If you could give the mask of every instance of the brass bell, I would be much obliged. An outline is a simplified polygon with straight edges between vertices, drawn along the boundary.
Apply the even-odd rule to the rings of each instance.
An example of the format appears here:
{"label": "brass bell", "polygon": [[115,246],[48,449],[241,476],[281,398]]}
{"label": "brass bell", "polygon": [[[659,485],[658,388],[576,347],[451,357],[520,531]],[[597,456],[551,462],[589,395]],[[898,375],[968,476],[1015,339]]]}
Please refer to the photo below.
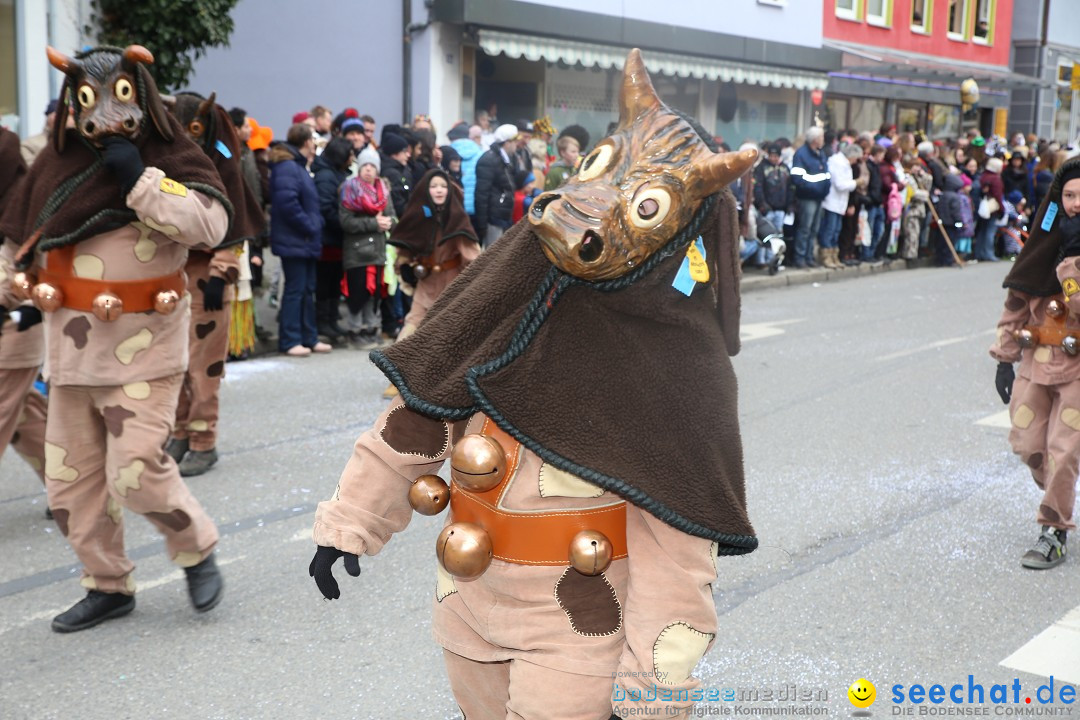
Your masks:
{"label": "brass bell", "polygon": [[1037,333],[1029,329],[1022,329],[1014,332],[1014,337],[1021,347],[1026,348],[1034,347],[1038,341]]}
{"label": "brass bell", "polygon": [[576,570],[584,575],[593,576],[600,574],[610,565],[613,553],[613,548],[611,542],[603,533],[593,530],[584,530],[577,533],[570,542],[568,555],[571,566]]}
{"label": "brass bell", "polygon": [[121,299],[112,293],[104,292],[96,296],[92,303],[92,309],[93,313],[98,319],[106,322],[110,322],[114,321],[120,317],[123,311],[123,305]]}
{"label": "brass bell", "polygon": [[411,506],[418,513],[429,516],[436,515],[446,508],[449,502],[450,494],[448,485],[439,476],[427,474],[419,477],[411,486],[408,495],[408,499]]}
{"label": "brass bell", "polygon": [[437,539],[437,556],[440,564],[446,572],[457,578],[472,579],[481,576],[490,565],[493,555],[492,543],[489,535],[482,527],[474,523],[458,522],[445,526]]}
{"label": "brass bell", "polygon": [[417,279],[422,279],[426,278],[429,274],[429,269],[425,265],[417,263],[414,267],[414,273]]}
{"label": "brass bell", "polygon": [[1046,307],[1046,314],[1052,318],[1059,318],[1066,313],[1066,307],[1058,300],[1054,299],[1049,302]]}
{"label": "brass bell", "polygon": [[63,299],[63,292],[58,288],[48,283],[40,283],[34,286],[32,298],[34,303],[41,311],[50,313],[55,311],[62,307]]}
{"label": "brass bell", "polygon": [[495,439],[481,434],[467,434],[455,445],[451,457],[451,474],[453,481],[466,490],[474,492],[482,492],[492,489],[500,483],[506,471],[507,462],[505,452]]}
{"label": "brass bell", "polygon": [[176,310],[180,300],[179,294],[172,290],[166,290],[157,293],[155,297],[154,306],[155,311],[161,314],[166,315],[170,314]]}
{"label": "brass bell", "polygon": [[1080,341],[1074,336],[1071,335],[1064,338],[1061,344],[1062,351],[1071,356],[1076,356],[1080,350]]}
{"label": "brass bell", "polygon": [[13,278],[12,285],[15,295],[21,300],[29,300],[32,296],[32,291],[36,283],[36,279],[31,273],[23,272],[17,272]]}

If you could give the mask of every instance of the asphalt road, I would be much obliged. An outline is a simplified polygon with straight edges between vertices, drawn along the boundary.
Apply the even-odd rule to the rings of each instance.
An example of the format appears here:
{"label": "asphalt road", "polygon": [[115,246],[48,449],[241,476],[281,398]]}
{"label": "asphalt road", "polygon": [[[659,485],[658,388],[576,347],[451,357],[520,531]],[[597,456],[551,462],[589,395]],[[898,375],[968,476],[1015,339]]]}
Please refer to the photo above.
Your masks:
{"label": "asphalt road", "polygon": [[[1038,534],[1034,519],[1039,496],[1025,468],[1007,449],[1005,428],[976,423],[1004,409],[993,388],[994,364],[986,353],[1001,304],[1004,263],[953,270],[920,269],[746,293],[743,298],[744,347],[737,359],[750,514],[762,546],[750,556],[723,559],[715,592],[721,631],[714,648],[697,668],[705,687],[741,693],[789,688],[827,695],[810,705],[827,715],[850,716],[847,687],[862,676],[877,685],[876,717],[896,713],[888,699],[893,685],[966,683],[969,675],[986,687],[1018,678],[1029,696],[1049,673],[1080,683],[1080,655],[1070,661],[1068,640],[1035,653],[1051,671],[1028,672],[999,664],[1080,603],[1080,560],[1043,574],[1021,569],[1019,559]],[[339,351],[302,360],[271,357],[229,365],[223,393],[219,466],[189,483],[223,531],[218,556],[228,583],[224,603],[203,617],[190,610],[181,572],[169,565],[156,532],[143,519],[128,515],[127,544],[137,564],[138,606],[132,616],[67,636],[51,633],[48,620],[82,596],[75,558],[53,524],[44,520],[44,495],[31,471],[10,451],[0,468],[0,718],[458,718],[428,625],[435,576],[433,543],[443,519],[419,517],[377,557],[363,559],[360,579],[341,576],[343,599],[324,603],[306,572],[313,549],[309,534],[315,503],[331,494],[356,437],[378,415],[384,381],[362,352]],[[785,704],[761,700],[741,707],[770,708]],[[688,388],[671,388],[672,404]],[[706,703],[714,711],[740,703]]]}

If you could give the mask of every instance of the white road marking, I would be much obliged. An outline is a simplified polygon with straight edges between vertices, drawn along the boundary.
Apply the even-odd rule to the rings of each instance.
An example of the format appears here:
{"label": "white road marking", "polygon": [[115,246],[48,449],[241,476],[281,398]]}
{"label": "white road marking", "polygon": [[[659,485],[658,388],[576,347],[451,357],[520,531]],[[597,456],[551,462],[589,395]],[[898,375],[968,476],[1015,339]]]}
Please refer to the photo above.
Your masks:
{"label": "white road marking", "polygon": [[1045,677],[1053,676],[1055,680],[1073,683],[1080,683],[1080,606],[1078,606],[1001,662],[1002,666]]}
{"label": "white road marking", "polygon": [[[0,627],[0,635],[17,628],[23,627],[37,621],[50,620],[57,615],[67,610],[71,606],[65,606],[34,613],[12,623]],[[136,592],[138,593],[166,585],[184,579],[185,575],[182,569],[177,569],[161,577],[146,581],[136,581]],[[215,561],[219,567],[231,564],[247,557],[243,555],[225,559],[219,558]]]}
{"label": "white road marking", "polygon": [[802,319],[788,319],[777,321],[758,323],[745,323],[740,325],[740,341],[747,342],[783,334],[786,332],[781,326],[805,321]]}
{"label": "white road marking", "polygon": [[966,336],[950,338],[937,341],[929,344],[906,350],[897,352],[875,358],[875,362],[882,362],[905,357],[927,351],[971,340],[974,340],[987,335],[994,335],[997,329],[992,329]]}
{"label": "white road marking", "polygon": [[1008,409],[1006,409],[985,417],[975,422],[976,425],[999,428],[1011,429],[1011,423]]}
{"label": "white road marking", "polygon": [[296,532],[290,539],[290,541],[313,541],[312,529],[308,527]]}

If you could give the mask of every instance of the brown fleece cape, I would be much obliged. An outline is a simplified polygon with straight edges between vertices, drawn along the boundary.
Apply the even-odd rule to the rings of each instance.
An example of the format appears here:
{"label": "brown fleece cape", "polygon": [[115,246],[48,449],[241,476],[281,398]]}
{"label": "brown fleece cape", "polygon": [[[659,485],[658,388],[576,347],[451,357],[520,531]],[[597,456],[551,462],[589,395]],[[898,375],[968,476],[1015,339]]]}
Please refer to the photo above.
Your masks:
{"label": "brown fleece cape", "polygon": [[[439,245],[456,236],[463,235],[477,241],[476,234],[464,209],[462,191],[444,170],[436,168],[426,172],[413,191],[399,221],[388,240],[389,244],[406,249],[418,256],[431,255]],[[434,205],[430,198],[429,187],[433,177],[442,177],[448,184],[448,196],[441,209]]]}
{"label": "brown fleece cape", "polygon": [[[1059,218],[1064,216],[1061,199],[1065,176],[1080,171],[1080,156],[1068,160],[1061,166],[1056,174],[1050,190],[1040,206],[1036,214],[1029,237],[1013,266],[1003,282],[1003,287],[1015,289],[1036,296],[1047,297],[1063,293],[1057,277],[1056,269],[1061,260],[1061,238]],[[1054,213],[1047,231],[1043,227],[1048,212]]]}
{"label": "brown fleece cape", "polygon": [[[720,554],[743,554],[758,546],[746,512],[742,452],[737,413],[737,384],[728,355],[738,352],[738,233],[734,198],[727,189],[705,200],[693,219],[663,248],[623,278],[593,283],[564,274],[549,262],[527,220],[520,221],[443,292],[414,335],[389,348],[371,352],[372,361],[395,383],[408,407],[432,417],[459,420],[481,411],[545,461],[617,494],[679,530],[718,542]],[[711,276],[688,296],[671,287],[690,243],[701,236]]]}
{"label": "brown fleece cape", "polygon": [[[136,213],[127,206],[118,184],[105,168],[100,153],[75,130],[68,129],[63,154],[58,153],[51,142],[42,150],[0,219],[0,233],[22,244],[36,232],[41,232],[36,247],[40,252],[77,243],[82,240],[123,226],[138,219]],[[175,140],[169,143],[147,127],[135,143],[146,166],[159,168],[171,179],[220,201],[232,220],[233,208],[227,197],[221,180],[212,163],[198,146],[188,138],[176,119],[169,116]],[[20,256],[20,267],[27,267],[33,256],[27,252]]]}
{"label": "brown fleece cape", "polygon": [[16,134],[0,126],[0,208],[4,208],[7,197],[18,181],[27,171],[27,167],[21,156],[19,139]]}

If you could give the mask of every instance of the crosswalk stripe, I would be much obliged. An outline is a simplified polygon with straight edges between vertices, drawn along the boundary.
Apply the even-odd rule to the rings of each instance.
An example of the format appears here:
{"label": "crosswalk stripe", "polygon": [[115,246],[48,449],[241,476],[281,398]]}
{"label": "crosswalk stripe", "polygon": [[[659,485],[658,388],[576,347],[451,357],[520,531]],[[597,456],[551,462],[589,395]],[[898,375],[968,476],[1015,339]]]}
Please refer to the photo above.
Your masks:
{"label": "crosswalk stripe", "polygon": [[1045,677],[1053,676],[1057,680],[1073,683],[1080,683],[1080,606],[1078,606],[1002,661],[1001,666]]}
{"label": "crosswalk stripe", "polygon": [[973,424],[984,426],[1009,429],[1011,426],[1009,411],[1010,410],[1006,409],[982,418]]}

